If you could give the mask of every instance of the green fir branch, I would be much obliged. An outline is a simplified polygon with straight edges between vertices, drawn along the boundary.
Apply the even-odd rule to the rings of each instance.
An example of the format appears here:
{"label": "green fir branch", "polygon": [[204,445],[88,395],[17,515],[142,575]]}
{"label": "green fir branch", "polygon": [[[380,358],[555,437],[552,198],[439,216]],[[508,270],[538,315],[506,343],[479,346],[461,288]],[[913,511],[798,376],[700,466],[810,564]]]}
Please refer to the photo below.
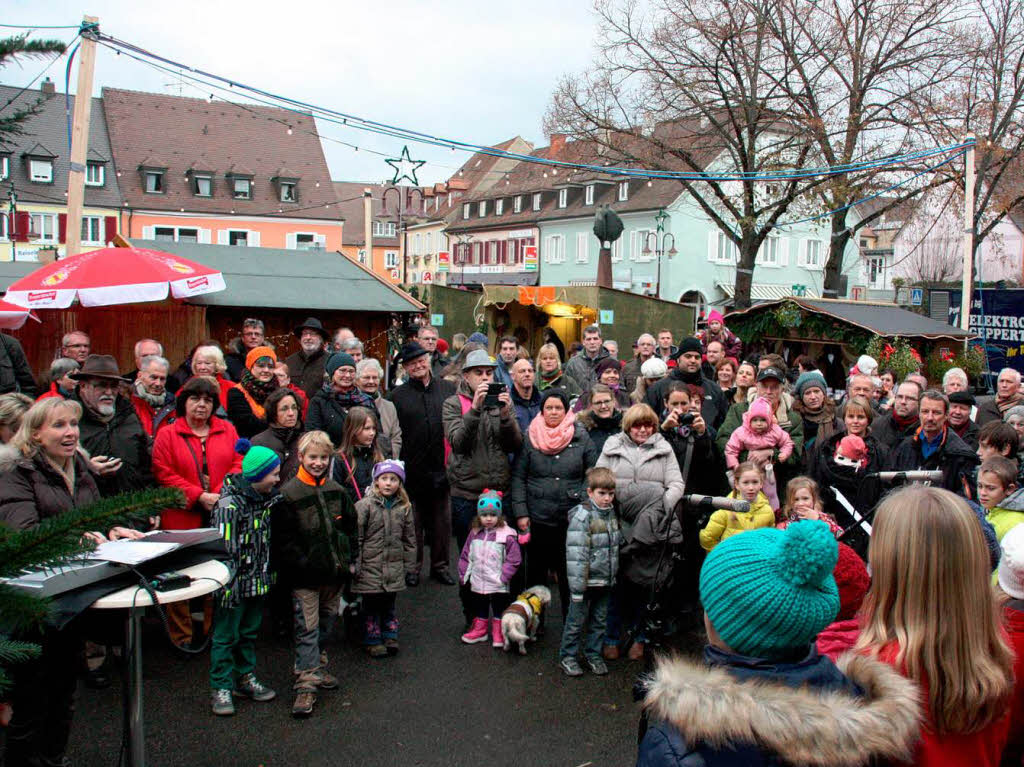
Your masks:
{"label": "green fir branch", "polygon": [[46,620],[50,613],[49,599],[39,597],[28,591],[4,584],[0,584],[0,632],[14,634],[26,629],[40,625]]}
{"label": "green fir branch", "polygon": [[5,638],[0,638],[0,666],[6,666],[25,662],[39,656],[41,651],[39,646],[33,643]]}

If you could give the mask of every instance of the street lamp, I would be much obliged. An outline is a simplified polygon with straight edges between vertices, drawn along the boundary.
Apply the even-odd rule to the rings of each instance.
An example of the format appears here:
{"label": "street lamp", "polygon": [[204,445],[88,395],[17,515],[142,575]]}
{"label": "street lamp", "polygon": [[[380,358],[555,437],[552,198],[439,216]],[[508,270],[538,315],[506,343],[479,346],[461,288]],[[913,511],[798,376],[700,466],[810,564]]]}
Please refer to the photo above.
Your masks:
{"label": "street lamp", "polygon": [[[671,260],[678,252],[675,247],[675,239],[673,234],[664,231],[665,225],[669,218],[668,214],[662,208],[655,217],[656,232],[648,232],[645,238],[642,254],[648,257],[653,253],[657,256],[657,266],[656,297],[661,298],[661,262],[663,254],[667,254]],[[651,245],[653,237],[653,249]]]}
{"label": "street lamp", "polygon": [[470,244],[472,240],[472,235],[467,233],[463,233],[456,236],[457,244],[456,246],[461,254],[460,267],[460,285],[465,285],[464,279],[466,262],[469,257]]}

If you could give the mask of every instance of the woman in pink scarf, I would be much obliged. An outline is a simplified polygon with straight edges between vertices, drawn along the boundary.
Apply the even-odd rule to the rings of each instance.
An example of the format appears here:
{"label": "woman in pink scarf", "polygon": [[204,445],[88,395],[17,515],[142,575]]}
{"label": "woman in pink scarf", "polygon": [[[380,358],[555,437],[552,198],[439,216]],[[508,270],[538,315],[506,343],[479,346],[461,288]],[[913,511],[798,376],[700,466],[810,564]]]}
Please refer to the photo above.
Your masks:
{"label": "woman in pink scarf", "polygon": [[528,536],[526,578],[525,585],[547,585],[549,571],[556,570],[563,620],[567,611],[569,598],[566,570],[566,538],[569,510],[586,499],[585,474],[597,461],[598,453],[587,432],[571,412],[565,391],[549,388],[542,396],[540,413],[531,421],[523,447],[513,467],[509,499],[511,509],[521,533]]}

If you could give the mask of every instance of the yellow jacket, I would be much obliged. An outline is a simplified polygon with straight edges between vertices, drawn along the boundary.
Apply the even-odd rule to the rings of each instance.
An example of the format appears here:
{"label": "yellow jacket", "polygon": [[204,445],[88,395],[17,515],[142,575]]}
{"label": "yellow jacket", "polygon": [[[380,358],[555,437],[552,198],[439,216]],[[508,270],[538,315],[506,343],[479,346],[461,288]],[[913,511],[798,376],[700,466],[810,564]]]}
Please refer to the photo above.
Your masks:
{"label": "yellow jacket", "polygon": [[[715,511],[711,516],[705,528],[700,531],[699,538],[701,547],[710,552],[716,545],[729,536],[750,530],[775,526],[775,515],[765,494],[760,492],[748,512],[741,513],[724,510]],[[738,498],[738,494],[734,491],[727,497]]]}

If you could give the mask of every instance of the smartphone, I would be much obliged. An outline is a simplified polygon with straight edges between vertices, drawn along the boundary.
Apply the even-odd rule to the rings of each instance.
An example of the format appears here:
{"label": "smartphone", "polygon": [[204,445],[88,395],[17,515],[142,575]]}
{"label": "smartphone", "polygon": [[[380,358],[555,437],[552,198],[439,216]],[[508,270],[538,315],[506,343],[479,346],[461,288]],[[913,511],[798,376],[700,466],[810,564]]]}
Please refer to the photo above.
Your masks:
{"label": "smartphone", "polygon": [[490,382],[488,386],[487,392],[484,399],[483,406],[486,407],[496,407],[500,405],[498,398],[500,394],[504,393],[507,389],[506,384],[499,382]]}

